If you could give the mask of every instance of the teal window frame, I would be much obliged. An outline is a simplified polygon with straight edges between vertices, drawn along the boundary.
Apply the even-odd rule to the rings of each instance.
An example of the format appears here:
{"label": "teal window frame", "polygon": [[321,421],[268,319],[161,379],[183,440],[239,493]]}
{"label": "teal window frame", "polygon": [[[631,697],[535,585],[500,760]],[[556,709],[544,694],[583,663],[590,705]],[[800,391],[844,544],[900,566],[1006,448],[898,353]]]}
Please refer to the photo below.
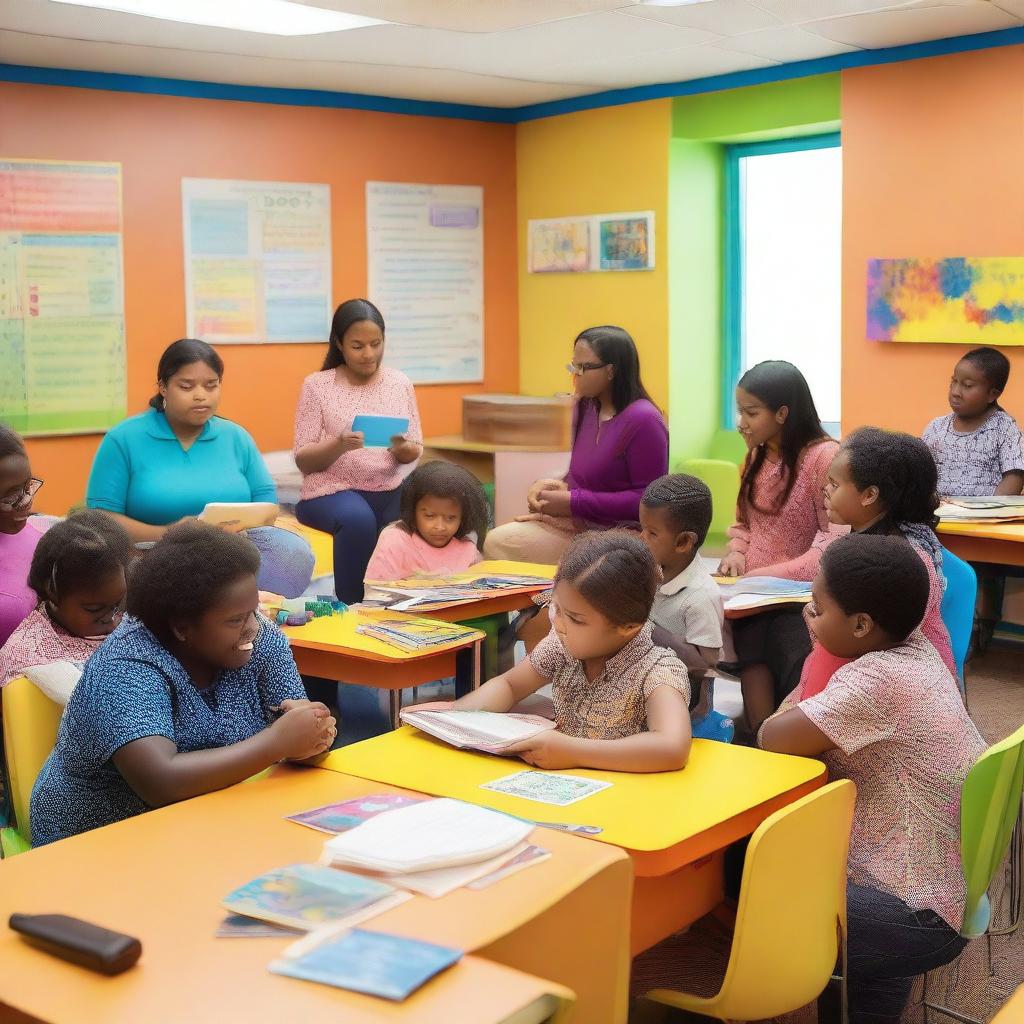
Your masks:
{"label": "teal window frame", "polygon": [[740,161],[746,157],[841,147],[841,132],[828,133],[758,142],[725,145],[724,177],[725,191],[724,216],[723,323],[722,398],[722,427],[730,431],[734,428],[734,395],[742,363],[742,350],[744,247],[742,216],[743,202]]}

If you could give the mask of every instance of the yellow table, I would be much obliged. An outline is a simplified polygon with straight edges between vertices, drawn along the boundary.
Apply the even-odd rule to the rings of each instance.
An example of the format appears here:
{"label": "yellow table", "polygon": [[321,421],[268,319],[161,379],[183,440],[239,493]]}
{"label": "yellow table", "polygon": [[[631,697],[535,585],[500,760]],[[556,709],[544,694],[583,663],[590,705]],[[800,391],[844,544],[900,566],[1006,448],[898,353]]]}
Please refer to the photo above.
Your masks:
{"label": "yellow table", "polygon": [[[440,1024],[535,1020],[517,1015],[544,994],[565,998],[564,986],[578,994],[580,1024],[621,1024],[625,1021],[629,964],[626,940],[632,871],[629,860],[620,850],[539,829],[530,837],[553,856],[482,891],[460,890],[436,901],[421,896],[364,923],[363,927],[454,946],[472,955],[453,972],[439,976],[401,1005],[268,973],[267,965],[291,939],[216,939],[213,933],[225,913],[218,903],[231,889],[276,866],[317,860],[326,835],[282,819],[285,814],[371,793],[394,792],[390,787],[311,768],[279,767],[267,776],[0,861],[0,1003],[51,1024],[80,1024],[83,1020],[135,1024],[218,1024],[236,1021],[258,1024],[394,1021]],[[66,913],[140,938],[144,955],[135,968],[115,978],[104,978],[31,948],[5,926],[10,912]]]}
{"label": "yellow table", "polygon": [[937,529],[943,543],[950,551],[966,561],[990,563],[1011,566],[1024,566],[1024,522],[1004,523],[959,523],[942,521]]}
{"label": "yellow table", "polygon": [[277,518],[274,525],[294,533],[306,539],[314,553],[315,563],[313,574],[313,579],[333,575],[333,535],[301,524],[293,517],[288,515],[282,515]]}
{"label": "yellow table", "polygon": [[471,638],[422,651],[408,652],[359,633],[357,627],[376,618],[399,619],[414,621],[417,617],[389,611],[352,610],[339,614],[317,618],[303,626],[283,627],[300,673],[389,690],[391,728],[397,728],[402,689],[454,675],[461,686],[476,688],[480,681],[480,645],[486,634],[473,629]]}
{"label": "yellow table", "polygon": [[1024,985],[1020,985],[992,1020],[992,1024],[1024,1024]]}
{"label": "yellow table", "polygon": [[632,858],[635,874],[632,950],[637,953],[710,911],[722,898],[721,856],[726,846],[752,833],[768,815],[826,783],[826,770],[820,761],[695,739],[687,768],[676,772],[632,774],[574,768],[566,773],[612,782],[610,787],[567,807],[552,806],[480,788],[483,784],[529,768],[521,761],[456,749],[406,726],[394,732],[333,751],[321,764],[322,768],[427,793],[458,798],[539,821],[594,825],[603,828],[596,840],[625,849]]}

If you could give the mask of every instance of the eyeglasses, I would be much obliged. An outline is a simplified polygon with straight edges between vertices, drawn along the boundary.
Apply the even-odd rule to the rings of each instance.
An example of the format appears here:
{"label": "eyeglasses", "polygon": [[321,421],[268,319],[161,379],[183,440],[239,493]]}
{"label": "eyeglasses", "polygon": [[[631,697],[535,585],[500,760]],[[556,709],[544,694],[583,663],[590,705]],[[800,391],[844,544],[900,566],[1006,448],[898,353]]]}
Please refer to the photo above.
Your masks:
{"label": "eyeglasses", "polygon": [[588,371],[603,368],[609,365],[608,363],[582,363],[578,364],[570,361],[566,366],[567,371],[574,376],[578,376]]}
{"label": "eyeglasses", "polygon": [[44,483],[41,479],[32,477],[24,485],[13,492],[0,498],[0,511],[11,512],[28,504]]}

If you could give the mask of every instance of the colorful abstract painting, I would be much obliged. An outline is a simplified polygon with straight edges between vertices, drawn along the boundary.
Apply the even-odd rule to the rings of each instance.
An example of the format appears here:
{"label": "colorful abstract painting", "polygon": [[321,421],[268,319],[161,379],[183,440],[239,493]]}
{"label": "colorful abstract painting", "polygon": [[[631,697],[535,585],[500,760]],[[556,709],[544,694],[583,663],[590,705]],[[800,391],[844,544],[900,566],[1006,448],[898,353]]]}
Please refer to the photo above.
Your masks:
{"label": "colorful abstract painting", "polygon": [[529,272],[536,273],[581,272],[589,270],[591,261],[590,246],[590,222],[585,218],[529,221]]}
{"label": "colorful abstract painting", "polygon": [[1024,257],[954,257],[946,258],[869,259],[867,278],[867,339],[881,341],[1006,345],[1024,345]]}

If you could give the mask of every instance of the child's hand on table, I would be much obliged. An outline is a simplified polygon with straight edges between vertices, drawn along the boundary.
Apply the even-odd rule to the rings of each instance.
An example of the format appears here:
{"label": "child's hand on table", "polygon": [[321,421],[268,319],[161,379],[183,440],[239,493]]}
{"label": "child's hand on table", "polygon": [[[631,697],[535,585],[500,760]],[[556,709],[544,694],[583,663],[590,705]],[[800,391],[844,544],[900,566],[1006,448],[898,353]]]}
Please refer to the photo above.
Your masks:
{"label": "child's hand on table", "polygon": [[576,752],[573,738],[560,733],[556,730],[547,730],[531,738],[502,749],[501,754],[514,754],[530,764],[542,769],[565,769],[579,766],[579,758]]}

